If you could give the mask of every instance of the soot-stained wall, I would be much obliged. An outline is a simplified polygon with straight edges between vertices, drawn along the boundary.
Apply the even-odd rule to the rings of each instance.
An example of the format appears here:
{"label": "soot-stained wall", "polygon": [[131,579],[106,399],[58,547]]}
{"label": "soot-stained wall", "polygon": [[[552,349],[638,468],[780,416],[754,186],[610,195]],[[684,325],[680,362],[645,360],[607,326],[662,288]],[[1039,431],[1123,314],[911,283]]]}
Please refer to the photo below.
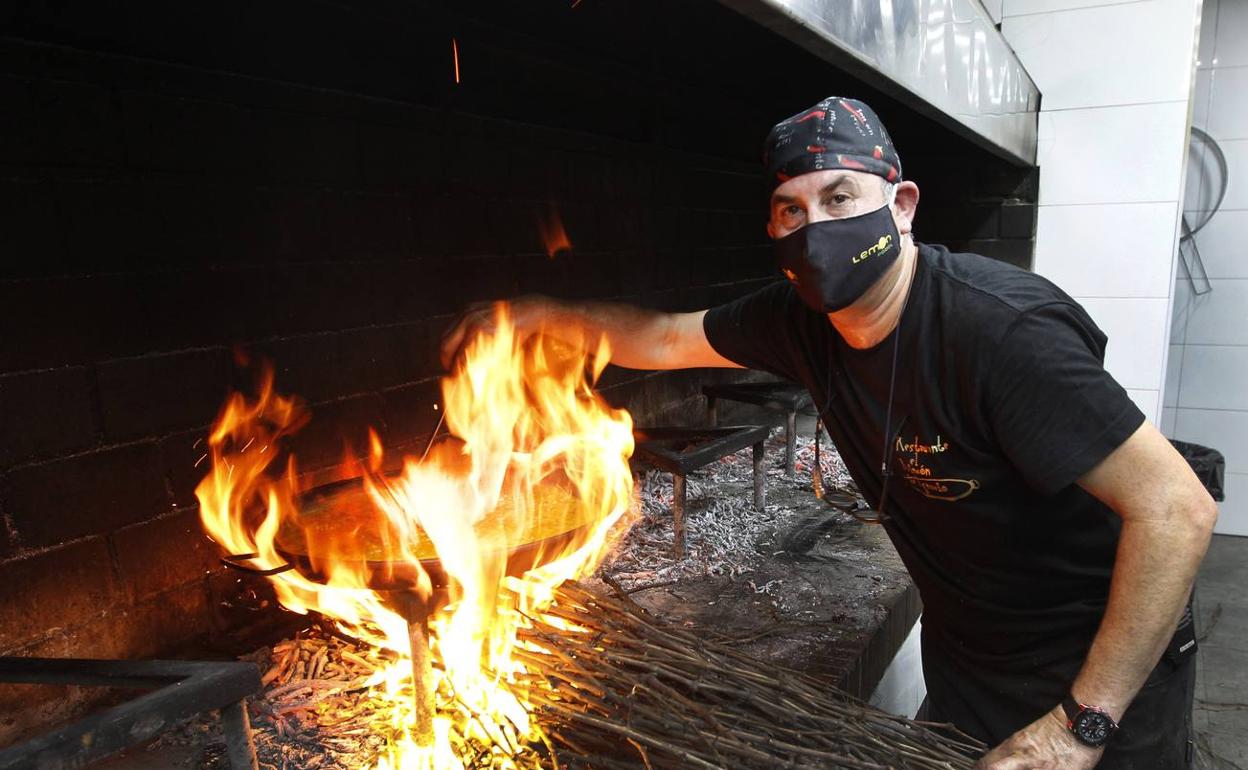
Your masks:
{"label": "soot-stained wall", "polygon": [[[198,523],[193,489],[203,474],[201,438],[229,390],[252,382],[233,362],[237,349],[274,362],[278,390],[299,394],[312,406],[313,422],[297,439],[304,468],[334,462],[373,425],[391,448],[419,446],[436,419],[438,336],[465,303],[537,291],[563,297],[615,298],[666,309],[699,309],[773,281],[756,155],[769,125],[832,92],[871,100],[895,135],[908,172],[923,188],[918,235],[1027,264],[1034,227],[1034,175],[1011,168],[710,1],[610,0],[447,3],[404,2],[80,2],[0,4],[0,431],[0,654],[137,658],[217,642],[272,620],[252,583],[223,572]],[[695,419],[699,384],[724,372],[644,373],[608,370],[603,390],[645,422]],[[0,741],[85,701],[80,691],[0,689]],[[574,247],[550,258],[540,232],[556,212]]]}

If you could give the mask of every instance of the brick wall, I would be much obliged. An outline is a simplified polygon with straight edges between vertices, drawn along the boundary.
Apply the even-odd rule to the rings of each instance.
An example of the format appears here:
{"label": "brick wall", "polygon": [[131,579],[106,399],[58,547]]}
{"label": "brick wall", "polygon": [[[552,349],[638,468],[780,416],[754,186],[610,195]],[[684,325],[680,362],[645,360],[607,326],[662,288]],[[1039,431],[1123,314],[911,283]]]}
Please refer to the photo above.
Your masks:
{"label": "brick wall", "polygon": [[[272,622],[262,586],[222,572],[198,524],[193,489],[202,475],[200,439],[227,392],[251,380],[232,363],[236,348],[274,361],[279,390],[301,394],[312,406],[313,422],[297,440],[303,468],[331,462],[373,425],[391,447],[419,445],[437,417],[437,338],[465,303],[535,291],[566,297],[616,298],[665,309],[698,309],[736,296],[773,279],[756,160],[759,143],[769,124],[833,90],[859,93],[875,104],[895,133],[910,175],[926,186],[918,231],[1023,263],[1029,256],[1034,193],[1020,174],[712,3],[606,2],[477,3],[454,13],[434,3],[291,1],[265,4],[34,2],[0,10],[0,134],[0,467],[0,654],[139,658],[207,645]],[[603,389],[643,420],[693,419],[701,383],[727,373],[610,371]],[[0,740],[82,703],[63,691],[0,690]],[[558,211],[574,246],[571,252],[547,257],[538,223]],[[460,43],[461,83],[452,82],[451,36]]]}

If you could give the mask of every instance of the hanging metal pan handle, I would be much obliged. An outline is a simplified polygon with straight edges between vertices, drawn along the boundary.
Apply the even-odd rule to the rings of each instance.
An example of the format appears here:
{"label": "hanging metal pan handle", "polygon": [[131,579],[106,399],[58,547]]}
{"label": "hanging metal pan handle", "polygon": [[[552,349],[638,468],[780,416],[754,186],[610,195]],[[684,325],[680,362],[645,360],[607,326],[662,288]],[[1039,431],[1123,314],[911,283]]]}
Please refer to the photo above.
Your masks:
{"label": "hanging metal pan handle", "polygon": [[244,553],[224,556],[220,559],[221,563],[228,568],[254,575],[265,576],[271,576],[295,569],[295,564],[287,563],[274,568],[262,569],[245,563],[258,557],[259,553]]}

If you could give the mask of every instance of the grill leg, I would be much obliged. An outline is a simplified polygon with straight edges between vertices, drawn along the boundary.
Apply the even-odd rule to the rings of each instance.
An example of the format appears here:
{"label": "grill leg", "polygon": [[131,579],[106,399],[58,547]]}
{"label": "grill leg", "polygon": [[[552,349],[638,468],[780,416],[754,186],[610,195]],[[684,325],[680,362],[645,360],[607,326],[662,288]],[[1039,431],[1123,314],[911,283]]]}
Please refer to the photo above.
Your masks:
{"label": "grill leg", "polygon": [[221,709],[222,726],[226,742],[230,770],[258,770],[258,762],[254,747],[247,709],[245,701],[239,701]]}
{"label": "grill leg", "polygon": [[673,473],[673,500],[672,509],[673,513],[674,549],[674,557],[681,560],[685,554],[685,541],[684,518],[686,507],[687,494],[686,487],[686,476]]}
{"label": "grill leg", "polygon": [[753,445],[753,502],[755,510],[762,511],[765,506],[765,487],[766,475],[763,467],[764,451],[764,442],[761,441]]}
{"label": "grill leg", "polygon": [[707,424],[711,427],[717,427],[718,423],[717,414],[717,398],[712,396],[707,396]]}
{"label": "grill leg", "polygon": [[795,477],[795,458],[796,424],[796,411],[789,411],[786,416],[785,435],[786,446],[785,447],[785,475],[790,478]]}

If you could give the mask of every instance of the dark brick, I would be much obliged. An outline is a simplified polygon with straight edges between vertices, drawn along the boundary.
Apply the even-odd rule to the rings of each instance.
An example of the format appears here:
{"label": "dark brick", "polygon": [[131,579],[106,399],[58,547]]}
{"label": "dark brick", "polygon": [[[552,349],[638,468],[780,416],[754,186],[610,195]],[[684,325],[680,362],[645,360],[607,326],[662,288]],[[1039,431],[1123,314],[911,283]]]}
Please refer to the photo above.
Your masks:
{"label": "dark brick", "polygon": [[415,232],[414,215],[410,202],[407,198],[391,194],[371,194],[350,193],[328,199],[326,203],[325,225],[331,257],[338,259],[370,259],[390,257],[409,257],[415,255],[414,236]]}
{"label": "dark brick", "polygon": [[1000,237],[1006,238],[1034,239],[1036,232],[1037,207],[1033,205],[1011,205],[1007,204],[1000,207]]}
{"label": "dark brick", "polygon": [[81,272],[131,265],[135,257],[154,258],[163,253],[161,222],[153,216],[148,188],[140,183],[90,180],[63,180],[56,183],[56,196],[64,229],[66,263]]}
{"label": "dark brick", "polygon": [[350,398],[312,405],[310,422],[290,439],[289,446],[301,471],[313,471],[335,465],[349,452],[355,457],[366,457],[368,450],[368,432],[371,427],[384,436],[386,430],[381,398],[373,393]]}
{"label": "dark brick", "polygon": [[385,438],[387,445],[405,444],[432,433],[438,423],[441,413],[435,406],[440,407],[442,398],[439,380],[432,379],[387,390],[382,393],[386,428]]}
{"label": "dark brick", "polygon": [[156,445],[145,443],[111,448],[46,463],[13,469],[6,476],[5,503],[21,544],[26,547],[37,548],[56,544],[85,535],[109,532],[127,524],[149,519],[169,509],[169,502]]}
{"label": "dark brick", "polygon": [[0,184],[0,252],[6,256],[0,263],[0,278],[51,275],[65,270],[62,235],[55,211],[52,183],[20,180],[2,180]]}
{"label": "dark brick", "polygon": [[155,520],[124,528],[112,534],[120,580],[135,601],[141,601],[155,595],[197,581],[201,582],[218,563],[220,548],[209,539],[201,523],[198,509],[189,509]]}
{"label": "dark brick", "polygon": [[360,177],[356,128],[348,121],[314,115],[260,110],[254,113],[256,133],[263,171],[271,179],[278,182],[297,181],[329,182],[344,185],[356,184]]}
{"label": "dark brick", "polygon": [[120,98],[124,121],[127,164],[135,168],[168,171],[205,172],[211,174],[253,174],[260,159],[255,155],[251,111],[233,105],[133,91],[122,91]]}
{"label": "dark brick", "polygon": [[8,163],[27,164],[36,159],[37,145],[40,136],[30,81],[6,76],[0,76],[0,103],[6,107],[0,114],[0,160]]}
{"label": "dark brick", "polygon": [[113,93],[108,89],[86,84],[44,80],[32,83],[32,94],[40,143],[39,160],[59,165],[68,164],[93,167],[119,167],[123,158],[120,119]]}
{"label": "dark brick", "polygon": [[224,348],[173,354],[123,359],[98,364],[97,368],[104,432],[107,439],[114,441],[164,434],[209,422],[223,404],[231,383],[230,355]]}
{"label": "dark brick", "polygon": [[362,124],[359,128],[360,134],[361,160],[365,182],[373,186],[389,188],[429,190],[440,189],[443,178],[443,156],[441,139],[435,135],[395,126]]}
{"label": "dark brick", "polygon": [[180,507],[195,506],[197,502],[194,491],[210,470],[206,441],[208,429],[197,429],[167,437],[160,442],[160,449],[163,471],[170,484],[174,505]]}
{"label": "dark brick", "polygon": [[327,211],[330,205],[324,191],[302,188],[272,187],[237,193],[224,192],[229,197],[219,202],[223,209],[236,212],[223,227],[221,250],[223,259],[232,262],[260,262],[315,260],[336,255],[331,247]]}
{"label": "dark brick", "polygon": [[228,569],[213,571],[208,581],[210,609],[214,634],[224,635],[229,642],[237,643],[237,637],[248,635],[255,638],[255,643],[247,646],[254,647],[271,642],[273,630],[291,622],[293,613],[281,610],[273,587],[269,579]]}
{"label": "dark brick", "polygon": [[90,372],[84,368],[76,367],[0,377],[0,424],[5,425],[5,440],[0,443],[0,467],[5,467],[24,460],[51,456],[86,447],[96,442],[98,430],[92,408]]}
{"label": "dark brick", "polygon": [[101,538],[94,538],[22,558],[0,563],[0,654],[46,636],[51,630],[82,623],[123,599],[114,578],[114,569],[106,542]]}

